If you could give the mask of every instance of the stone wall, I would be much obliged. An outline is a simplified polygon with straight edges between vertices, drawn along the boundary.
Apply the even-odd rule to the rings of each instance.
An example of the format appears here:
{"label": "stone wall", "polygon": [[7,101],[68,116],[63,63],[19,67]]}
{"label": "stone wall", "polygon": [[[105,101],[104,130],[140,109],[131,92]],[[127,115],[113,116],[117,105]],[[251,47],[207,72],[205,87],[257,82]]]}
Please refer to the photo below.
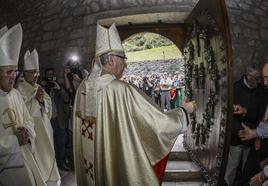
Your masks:
{"label": "stone wall", "polygon": [[237,79],[243,74],[247,66],[251,64],[261,67],[265,62],[268,62],[268,1],[264,0],[227,0],[228,11],[229,15],[229,20],[231,27],[232,39],[233,43],[233,47],[234,73],[234,78]]}
{"label": "stone wall", "polygon": [[127,69],[124,71],[124,75],[126,76],[135,75],[139,75],[144,76],[154,74],[159,74],[168,73],[172,75],[175,74],[184,74],[184,63],[183,59],[172,59],[170,60],[164,60],[148,61],[134,62],[130,63],[127,65]]}
{"label": "stone wall", "polygon": [[[190,12],[198,0],[75,0],[41,0],[37,1],[33,0],[21,1],[10,0],[1,2],[0,13],[0,26],[7,24],[9,27],[20,21],[22,23],[24,34],[23,46],[21,52],[22,56],[27,49],[37,48],[39,52],[41,67],[55,67],[59,71],[73,53],[81,57],[81,62],[85,65],[94,54],[96,21],[103,18],[115,17],[125,15],[131,15],[145,13],[176,11]],[[234,53],[234,70],[236,80],[242,73],[247,65],[254,63],[260,66],[264,63],[264,59],[267,59],[268,51],[267,41],[268,39],[268,2],[265,0],[227,0],[228,11],[230,20]]]}
{"label": "stone wall", "polygon": [[[23,48],[22,46],[21,56],[28,48],[32,49],[35,48],[39,51],[41,67],[54,67],[57,69],[61,69],[61,68],[72,54],[77,54],[81,59],[81,63],[86,64],[89,60],[89,58],[93,56],[95,48],[95,34],[97,20],[105,18],[136,14],[172,11],[182,11],[190,12],[197,0],[75,0],[44,0],[36,1],[32,0],[26,1],[19,1],[11,0],[9,1],[5,1],[5,6],[1,6],[4,10],[0,9],[0,15],[4,13],[6,14],[0,17],[0,25],[1,27],[6,24],[9,26],[15,25],[19,20],[22,24],[24,33]],[[5,12],[5,8],[10,10],[6,11]]]}

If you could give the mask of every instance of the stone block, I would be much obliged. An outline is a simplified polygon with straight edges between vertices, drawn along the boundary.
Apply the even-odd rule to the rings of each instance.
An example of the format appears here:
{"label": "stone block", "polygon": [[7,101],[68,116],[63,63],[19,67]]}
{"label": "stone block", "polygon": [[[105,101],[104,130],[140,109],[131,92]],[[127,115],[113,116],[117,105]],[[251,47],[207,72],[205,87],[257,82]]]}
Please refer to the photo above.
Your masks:
{"label": "stone block", "polygon": [[255,40],[252,40],[248,42],[248,45],[252,47],[255,46]]}
{"label": "stone block", "polygon": [[253,12],[258,15],[265,16],[266,15],[264,11],[263,10],[258,8],[254,8]]}
{"label": "stone block", "polygon": [[103,8],[101,9],[105,9],[106,10],[110,8],[109,1],[110,0],[102,0],[99,2],[99,6]]}
{"label": "stone block", "polygon": [[245,27],[249,27],[253,29],[258,29],[259,28],[259,24],[247,21],[241,20],[240,19],[240,23],[244,24]]}
{"label": "stone block", "polygon": [[95,18],[95,16],[89,15],[85,16],[84,16],[83,20],[84,18],[84,25],[91,25],[96,23]]}
{"label": "stone block", "polygon": [[48,42],[42,42],[40,46],[40,51],[46,51],[50,50],[53,45],[54,44],[50,41],[46,41]]}
{"label": "stone block", "polygon": [[230,12],[230,16],[234,16],[241,15],[241,11],[242,12],[240,9],[232,8],[228,8],[228,12]]}
{"label": "stone block", "polygon": [[53,39],[52,38],[52,32],[47,32],[49,33],[45,33],[43,36],[43,39],[44,41],[49,40]]}
{"label": "stone block", "polygon": [[[124,1],[124,5],[129,7],[132,6],[138,6],[139,4],[139,2],[135,0],[136,1],[132,0],[124,0],[123,3]],[[142,3],[141,1],[140,3]]]}
{"label": "stone block", "polygon": [[85,39],[84,38],[81,38],[77,39],[68,41],[68,45],[67,43],[68,46],[77,47],[82,47],[84,45],[85,41]]}
{"label": "stone block", "polygon": [[53,39],[58,39],[62,38],[66,35],[66,31],[64,30],[58,30],[58,31],[53,33]]}
{"label": "stone block", "polygon": [[257,23],[258,23],[258,20],[256,16],[252,14],[248,13],[244,13],[243,15],[242,13],[242,18],[246,21],[251,21]]}
{"label": "stone block", "polygon": [[65,18],[61,20],[61,27],[63,28],[69,26],[73,24],[72,18],[70,17],[66,18]]}
{"label": "stone block", "polygon": [[251,9],[250,5],[243,3],[245,2],[240,2],[239,4],[238,2],[239,7],[243,10],[250,10]]}
{"label": "stone block", "polygon": [[243,28],[242,33],[245,37],[255,39],[259,39],[260,36],[258,35],[260,35],[259,32],[251,29],[246,28],[248,29],[244,29]]}
{"label": "stone block", "polygon": [[96,2],[92,2],[90,5],[92,12],[98,12],[100,9],[100,7],[98,3]]}
{"label": "stone block", "polygon": [[86,7],[78,7],[80,8],[75,8],[72,12],[73,15],[75,16],[84,15],[86,12]]}
{"label": "stone block", "polygon": [[268,28],[268,18],[260,18],[262,28],[263,27],[264,27]]}
{"label": "stone block", "polygon": [[268,30],[266,29],[267,30],[262,29],[261,32],[261,40],[263,40],[267,41],[268,39]]}
{"label": "stone block", "polygon": [[58,1],[56,0],[52,1],[46,1],[50,3],[47,4],[47,9],[54,9],[56,6]]}
{"label": "stone block", "polygon": [[69,6],[73,8],[77,6],[77,2],[72,0],[71,1],[69,5]]}
{"label": "stone block", "polygon": [[92,0],[83,0],[82,4],[84,5],[88,5],[91,4]]}
{"label": "stone block", "polygon": [[75,29],[77,30],[73,30],[70,35],[71,38],[79,38],[84,37],[88,35],[89,35],[88,30],[84,29]]}
{"label": "stone block", "polygon": [[48,17],[55,14],[59,14],[59,13],[62,9],[62,7],[61,6],[57,6],[46,10],[44,14],[43,15],[44,17]]}
{"label": "stone block", "polygon": [[124,8],[119,5],[121,4],[119,2],[121,1],[117,0],[110,0],[110,4],[111,8],[115,8],[116,9],[121,7],[121,8]]}
{"label": "stone block", "polygon": [[77,6],[77,2],[73,0],[67,0],[65,4],[66,8],[67,7],[73,8]]}
{"label": "stone block", "polygon": [[238,8],[238,4],[236,2],[232,1],[228,1],[227,3],[227,7],[230,8]]}
{"label": "stone block", "polygon": [[244,0],[245,3],[249,5],[253,5],[253,2],[255,1],[249,0]]}
{"label": "stone block", "polygon": [[57,19],[52,21],[51,21],[45,24],[43,27],[45,31],[53,31],[58,29],[59,27],[59,20]]}
{"label": "stone block", "polygon": [[68,9],[65,9],[61,11],[60,15],[61,19],[62,17],[66,17],[70,16],[71,11],[70,13]]}

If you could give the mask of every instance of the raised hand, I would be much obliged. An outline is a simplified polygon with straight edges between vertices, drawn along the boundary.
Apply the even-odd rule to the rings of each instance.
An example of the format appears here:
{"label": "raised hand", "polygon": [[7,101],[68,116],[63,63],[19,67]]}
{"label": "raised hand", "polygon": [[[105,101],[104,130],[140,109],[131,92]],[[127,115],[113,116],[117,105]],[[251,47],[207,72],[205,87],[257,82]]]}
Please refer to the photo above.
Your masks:
{"label": "raised hand", "polygon": [[39,85],[38,88],[36,92],[35,98],[40,102],[44,102],[44,92],[43,87],[42,89]]}
{"label": "raised hand", "polygon": [[249,140],[256,137],[257,136],[256,131],[255,129],[251,129],[244,124],[242,122],[242,125],[244,129],[239,131],[239,135],[240,139],[244,141],[245,140]]}

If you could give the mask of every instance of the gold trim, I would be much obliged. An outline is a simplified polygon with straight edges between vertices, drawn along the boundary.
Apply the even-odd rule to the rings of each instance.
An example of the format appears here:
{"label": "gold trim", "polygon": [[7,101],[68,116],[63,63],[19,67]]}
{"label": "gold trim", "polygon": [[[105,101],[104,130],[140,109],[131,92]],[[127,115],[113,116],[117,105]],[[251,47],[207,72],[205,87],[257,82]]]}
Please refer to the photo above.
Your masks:
{"label": "gold trim", "polygon": [[80,111],[76,111],[76,116],[81,119],[87,122],[93,123],[96,124],[96,117],[91,116],[87,116],[83,118]]}
{"label": "gold trim", "polygon": [[16,119],[16,115],[14,110],[10,108],[5,109],[3,112],[3,114],[4,116],[7,112],[10,122],[11,123],[4,123],[3,125],[5,129],[10,128],[8,127],[12,127],[12,128],[14,132],[16,131],[16,127],[15,127],[17,124]]}

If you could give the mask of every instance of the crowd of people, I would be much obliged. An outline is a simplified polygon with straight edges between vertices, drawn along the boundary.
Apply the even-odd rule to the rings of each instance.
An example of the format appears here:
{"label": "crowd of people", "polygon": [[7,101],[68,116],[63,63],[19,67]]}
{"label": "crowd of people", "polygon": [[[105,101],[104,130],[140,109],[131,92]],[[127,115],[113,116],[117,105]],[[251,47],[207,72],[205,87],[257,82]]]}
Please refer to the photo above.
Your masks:
{"label": "crowd of people", "polygon": [[152,98],[155,102],[157,104],[165,111],[176,108],[182,106],[183,101],[185,97],[184,84],[184,79],[182,74],[179,74],[175,73],[172,77],[172,75],[166,72],[162,73],[155,73],[145,76],[137,75],[123,76],[121,79],[126,82],[131,84],[142,90],[145,94]]}
{"label": "crowd of people", "polygon": [[268,145],[266,138],[268,137],[268,129],[267,125],[268,111],[267,107],[268,101],[267,97],[268,83],[268,62],[263,67],[262,74],[259,69],[253,66],[248,66],[244,75],[239,80],[234,83],[233,118],[231,125],[231,141],[225,175],[225,184],[229,186],[248,186],[246,185],[255,186],[268,185],[266,181],[268,177],[268,153],[267,149]]}

